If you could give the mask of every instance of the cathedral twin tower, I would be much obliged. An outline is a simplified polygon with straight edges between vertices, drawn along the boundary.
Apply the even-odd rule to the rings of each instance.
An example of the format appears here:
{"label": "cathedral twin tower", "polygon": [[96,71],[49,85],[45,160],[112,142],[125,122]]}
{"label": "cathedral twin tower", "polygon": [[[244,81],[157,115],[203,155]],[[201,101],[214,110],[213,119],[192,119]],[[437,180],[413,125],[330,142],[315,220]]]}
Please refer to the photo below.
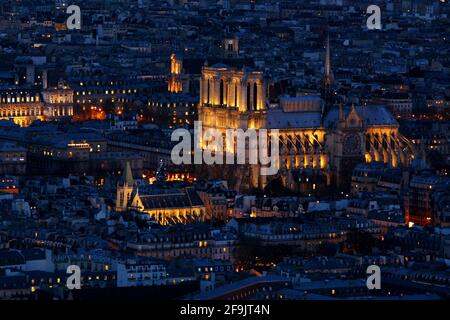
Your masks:
{"label": "cathedral twin tower", "polygon": [[251,111],[255,111],[265,109],[266,100],[263,75],[262,72],[250,71],[246,69],[240,70],[234,70],[223,64],[216,64],[211,67],[204,66],[200,83],[200,99],[201,105],[235,108],[242,112]]}

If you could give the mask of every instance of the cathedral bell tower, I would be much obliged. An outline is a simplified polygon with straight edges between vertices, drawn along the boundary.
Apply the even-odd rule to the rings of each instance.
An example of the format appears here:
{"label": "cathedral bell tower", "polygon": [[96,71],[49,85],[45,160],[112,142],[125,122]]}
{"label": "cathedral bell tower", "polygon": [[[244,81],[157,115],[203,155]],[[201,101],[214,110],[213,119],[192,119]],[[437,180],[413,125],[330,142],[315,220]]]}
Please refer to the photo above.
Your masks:
{"label": "cathedral bell tower", "polygon": [[117,184],[116,207],[116,212],[122,212],[127,210],[134,190],[134,182],[132,174],[131,167],[129,162],[127,162],[122,176]]}
{"label": "cathedral bell tower", "polygon": [[[202,123],[204,131],[211,129],[218,131],[225,137],[227,129],[241,129],[246,132],[249,128],[257,130],[266,127],[267,120],[266,91],[266,82],[262,72],[246,68],[239,69],[228,66],[222,63],[218,63],[211,66],[203,65],[200,83],[200,98],[198,110],[198,118]],[[248,144],[246,144],[246,164],[230,166],[225,165],[205,166],[203,173],[209,172],[206,176],[220,178],[228,170],[233,168],[229,175],[236,177],[228,182],[237,190],[255,188],[262,183],[263,178],[259,173],[259,165],[248,165]],[[226,145],[226,152],[236,157],[237,145]],[[211,148],[209,141],[199,141],[203,150]]]}
{"label": "cathedral bell tower", "polygon": [[183,91],[183,87],[181,77],[181,75],[183,67],[183,62],[181,58],[174,53],[171,56],[171,72],[170,77],[168,83],[168,91],[172,93],[178,93]]}

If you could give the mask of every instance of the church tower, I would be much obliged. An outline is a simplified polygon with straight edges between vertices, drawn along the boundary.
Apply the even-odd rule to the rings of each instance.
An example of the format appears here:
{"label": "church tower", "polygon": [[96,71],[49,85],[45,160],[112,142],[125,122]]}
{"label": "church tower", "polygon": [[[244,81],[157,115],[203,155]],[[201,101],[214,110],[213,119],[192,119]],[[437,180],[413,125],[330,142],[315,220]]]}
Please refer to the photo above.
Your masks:
{"label": "church tower", "polygon": [[116,208],[116,212],[122,212],[127,210],[134,188],[134,182],[132,174],[131,167],[129,162],[127,162],[122,176],[117,185]]}
{"label": "church tower", "polygon": [[[204,131],[211,129],[218,130],[224,137],[228,129],[240,129],[245,130],[266,128],[267,118],[266,93],[266,81],[262,72],[247,68],[237,69],[220,63],[209,66],[203,66],[200,82],[200,98],[198,110],[199,119],[202,123]],[[229,172],[236,177],[236,182],[231,184],[247,189],[259,186],[263,178],[259,173],[259,165],[248,165],[252,168],[248,170],[247,165],[240,166],[205,166],[204,173],[210,170],[207,175],[220,178],[227,169],[234,168],[234,172]],[[213,143],[210,147],[209,142],[199,139],[200,147],[204,150],[214,148]],[[237,146],[229,146],[226,151],[231,154],[236,154]],[[236,173],[238,167],[243,169],[242,173]],[[248,155],[248,149],[246,149],[246,158]]]}
{"label": "church tower", "polygon": [[322,90],[322,99],[324,100],[325,104],[323,112],[323,116],[325,116],[333,105],[334,101],[334,97],[332,85],[333,77],[332,78],[331,63],[330,42],[329,35],[327,35],[326,46],[325,69]]}
{"label": "church tower", "polygon": [[170,78],[168,84],[168,91],[172,93],[176,93],[181,92],[183,91],[183,87],[181,77],[182,70],[183,66],[183,62],[181,58],[174,53],[171,56],[171,73]]}

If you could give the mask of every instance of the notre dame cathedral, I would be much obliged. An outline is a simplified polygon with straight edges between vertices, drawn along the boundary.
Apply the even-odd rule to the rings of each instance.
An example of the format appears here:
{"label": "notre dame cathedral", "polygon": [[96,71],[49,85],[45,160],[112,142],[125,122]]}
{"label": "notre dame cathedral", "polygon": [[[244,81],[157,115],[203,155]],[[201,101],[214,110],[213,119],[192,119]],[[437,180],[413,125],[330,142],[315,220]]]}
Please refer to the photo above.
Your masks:
{"label": "notre dame cathedral", "polygon": [[413,158],[413,146],[398,132],[399,125],[390,112],[382,106],[348,106],[336,105],[333,100],[332,80],[329,43],[327,39],[325,73],[322,96],[281,97],[279,106],[269,107],[266,101],[266,81],[262,72],[246,69],[235,69],[221,63],[210,66],[203,66],[200,84],[199,119],[205,129],[211,128],[218,129],[225,134],[226,129],[279,129],[279,170],[276,176],[260,176],[259,165],[237,165],[203,166],[201,172],[211,177],[227,179],[232,187],[239,190],[255,188],[264,189],[272,180],[279,179],[286,188],[308,192],[329,187],[345,188],[350,178],[352,170],[357,163],[379,161],[391,167],[407,166]]}

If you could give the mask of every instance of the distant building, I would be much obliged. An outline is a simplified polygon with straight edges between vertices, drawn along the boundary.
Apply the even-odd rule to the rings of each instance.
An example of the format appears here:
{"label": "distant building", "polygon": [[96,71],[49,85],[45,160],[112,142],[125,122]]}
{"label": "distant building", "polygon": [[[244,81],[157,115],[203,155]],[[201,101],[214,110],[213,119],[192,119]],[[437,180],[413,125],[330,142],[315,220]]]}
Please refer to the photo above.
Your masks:
{"label": "distant building", "polygon": [[129,287],[140,286],[161,285],[166,283],[167,277],[166,267],[163,262],[157,261],[150,261],[147,259],[141,262],[129,258],[126,262],[117,262],[117,287]]}
{"label": "distant building", "polygon": [[110,123],[110,127],[112,131],[117,130],[121,131],[130,130],[134,130],[138,129],[138,115],[136,114],[124,113],[126,114],[109,114],[108,116]]}
{"label": "distant building", "polygon": [[383,163],[375,162],[368,164],[358,164],[353,171],[351,181],[351,192],[355,194],[359,192],[373,192],[377,188],[378,182],[386,167]]}
{"label": "distant building", "polygon": [[412,116],[413,106],[413,101],[409,93],[403,92],[390,92],[383,95],[381,99],[381,103],[385,104],[391,111],[395,116],[408,118]]}
{"label": "distant building", "polygon": [[67,117],[67,118],[73,116],[73,102],[74,92],[64,81],[60,80],[58,83],[57,87],[51,88],[45,88],[42,93],[44,104],[44,114],[47,120],[52,120]]}
{"label": "distant building", "polygon": [[17,124],[21,126],[28,126],[35,120],[45,120],[44,105],[39,91],[35,89],[29,89],[17,87],[12,88],[0,89],[0,120],[5,119],[7,120],[12,119]]}
{"label": "distant building", "polygon": [[432,119],[408,119],[410,120],[402,119],[400,130],[405,137],[419,148],[425,147],[427,154],[427,159],[431,153],[439,153],[442,157],[442,161],[437,165],[444,166],[450,164],[450,141],[448,138],[448,133],[450,129],[450,121],[439,121]]}
{"label": "distant building", "polygon": [[190,94],[181,92],[177,94],[166,93],[162,94],[154,94],[148,97],[146,105],[142,108],[142,120],[145,122],[155,123],[163,127],[192,126],[197,118],[198,117],[197,112],[198,97],[192,96]]}
{"label": "distant building", "polygon": [[171,152],[173,144],[164,132],[158,129],[144,130],[146,129],[138,131],[116,131],[107,133],[106,137],[109,150],[128,153],[132,153],[143,158],[145,168],[156,170],[162,163],[165,167],[173,169],[172,168]]}
{"label": "distant building", "polygon": [[11,276],[0,276],[0,284],[1,282],[0,291],[0,299],[4,300],[15,299],[21,299],[26,298],[31,294],[31,289],[28,281],[26,276],[22,275],[13,275]]}
{"label": "distant building", "polygon": [[206,223],[192,223],[183,225],[179,224],[160,229],[154,228],[146,232],[141,232],[135,241],[129,241],[123,245],[122,250],[130,251],[139,256],[153,257],[168,260],[172,260],[178,258],[205,258],[226,261],[234,261],[234,250],[238,242],[236,234],[225,229],[214,229]]}
{"label": "distant building", "polygon": [[442,197],[446,191],[448,197],[450,183],[448,178],[441,177],[429,172],[424,172],[411,179],[408,192],[405,196],[405,217],[407,223],[412,223],[423,226],[426,225],[439,225],[441,222],[447,224],[448,220],[449,210],[447,206],[442,207],[445,202],[441,203],[441,207],[438,206],[436,195],[437,197],[438,194],[442,201]]}
{"label": "distant building", "polygon": [[237,193],[233,190],[229,190],[225,184],[221,182],[217,182],[213,181],[197,188],[197,191],[204,204],[206,209],[206,213],[209,218],[222,220],[226,221],[232,214],[232,206],[233,206],[235,197]]}
{"label": "distant building", "polygon": [[27,152],[26,148],[17,145],[17,144],[9,142],[0,142],[0,175],[23,175],[26,173],[27,157]]}

